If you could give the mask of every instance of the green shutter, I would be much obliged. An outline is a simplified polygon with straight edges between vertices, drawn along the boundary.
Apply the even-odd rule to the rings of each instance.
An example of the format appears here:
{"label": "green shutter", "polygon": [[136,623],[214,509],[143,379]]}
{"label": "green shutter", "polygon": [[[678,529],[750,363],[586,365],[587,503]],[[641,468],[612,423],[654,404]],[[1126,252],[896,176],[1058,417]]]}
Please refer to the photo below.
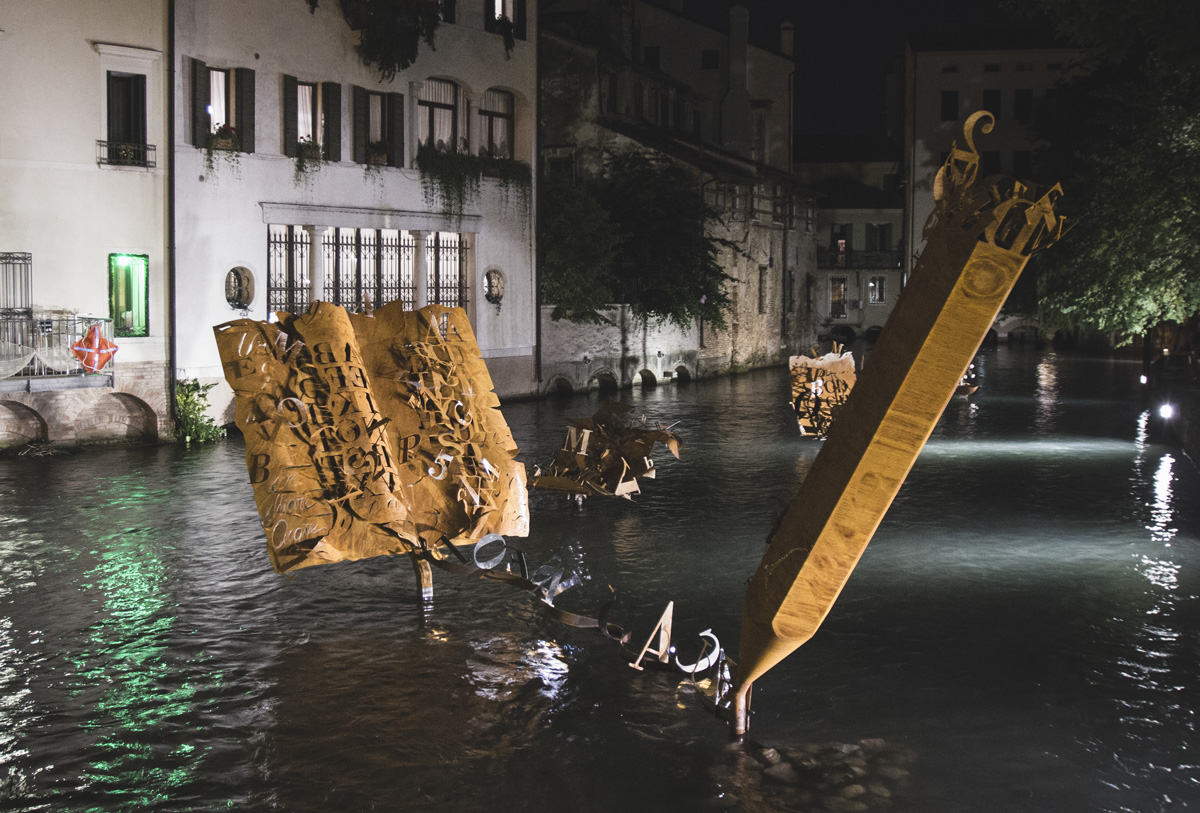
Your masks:
{"label": "green shutter", "polygon": [[353,110],[352,131],[352,159],[355,163],[364,164],[368,163],[368,153],[369,105],[368,92],[363,88],[355,86],[352,89],[352,104]]}
{"label": "green shutter", "polygon": [[324,115],[324,152],[326,160],[336,162],[342,159],[341,107],[341,89],[340,84],[332,82],[323,82],[322,87],[322,111]]}
{"label": "green shutter", "polygon": [[296,157],[298,153],[298,104],[297,100],[298,84],[295,76],[283,75],[283,150],[284,154],[290,157]]}
{"label": "green shutter", "polygon": [[192,120],[191,125],[192,145],[203,149],[206,145],[206,137],[210,129],[210,118],[207,111],[210,95],[209,72],[206,63],[197,59],[192,59],[192,99],[191,110]]}
{"label": "green shutter", "polygon": [[255,149],[255,73],[253,69],[239,68],[235,70],[236,96],[235,126],[240,136],[241,151],[245,153],[253,153]]}
{"label": "green shutter", "polygon": [[388,165],[394,167],[404,167],[404,95],[397,93],[387,93],[386,97],[385,112],[387,117],[386,130],[386,136],[388,147]]}

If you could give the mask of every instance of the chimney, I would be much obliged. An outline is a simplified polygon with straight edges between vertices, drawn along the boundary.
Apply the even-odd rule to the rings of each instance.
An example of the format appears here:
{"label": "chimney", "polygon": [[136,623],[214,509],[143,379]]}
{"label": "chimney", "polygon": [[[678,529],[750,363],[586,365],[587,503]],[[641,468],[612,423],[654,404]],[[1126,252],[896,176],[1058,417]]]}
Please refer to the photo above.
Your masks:
{"label": "chimney", "polygon": [[794,57],[794,24],[789,21],[785,21],[781,26],[780,35],[780,50],[783,55],[790,57]]}

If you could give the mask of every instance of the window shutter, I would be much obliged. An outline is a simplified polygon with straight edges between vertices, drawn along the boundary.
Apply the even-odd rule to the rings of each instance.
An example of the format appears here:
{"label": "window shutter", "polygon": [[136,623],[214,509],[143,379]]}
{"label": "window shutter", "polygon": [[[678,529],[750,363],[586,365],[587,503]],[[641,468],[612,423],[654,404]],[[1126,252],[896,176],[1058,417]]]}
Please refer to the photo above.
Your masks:
{"label": "window shutter", "polygon": [[514,5],[514,12],[515,20],[513,21],[514,29],[514,38],[523,40],[526,39],[526,0],[515,0]]}
{"label": "window shutter", "polygon": [[239,68],[235,70],[236,96],[235,127],[240,135],[241,151],[245,153],[255,153],[255,73],[254,69]]}
{"label": "window shutter", "polygon": [[131,83],[131,117],[130,124],[132,132],[131,143],[147,145],[146,80],[146,76],[142,74],[134,74]]}
{"label": "window shutter", "polygon": [[387,93],[386,101],[388,157],[388,166],[403,167],[404,159],[404,95],[396,93]]}
{"label": "window shutter", "polygon": [[494,6],[494,0],[483,0],[484,20],[484,29],[488,32],[495,32],[496,28],[495,23],[497,18],[496,17]]}
{"label": "window shutter", "polygon": [[207,110],[210,93],[208,66],[202,60],[192,59],[192,144],[200,149],[206,147],[206,137],[210,127],[210,120]]}
{"label": "window shutter", "polygon": [[290,157],[296,157],[298,153],[298,117],[297,100],[298,82],[295,76],[283,75],[283,136],[284,140],[283,149],[284,154]]}
{"label": "window shutter", "polygon": [[324,152],[326,160],[335,162],[340,161],[342,156],[341,139],[341,101],[340,84],[326,81],[322,86],[322,111],[324,115]]}
{"label": "window shutter", "polygon": [[368,146],[369,113],[368,94],[364,88],[353,86],[352,93],[353,118],[352,125],[352,159],[355,163],[366,164],[368,160],[367,150]]}
{"label": "window shutter", "polygon": [[455,23],[456,0],[441,0],[441,21],[447,23]]}

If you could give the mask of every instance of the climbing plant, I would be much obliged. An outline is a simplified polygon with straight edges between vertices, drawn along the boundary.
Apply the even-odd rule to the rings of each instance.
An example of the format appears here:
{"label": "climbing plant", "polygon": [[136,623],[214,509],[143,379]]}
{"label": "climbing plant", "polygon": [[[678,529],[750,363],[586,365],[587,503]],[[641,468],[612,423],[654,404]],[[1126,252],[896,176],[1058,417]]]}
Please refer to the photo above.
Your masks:
{"label": "climbing plant", "polygon": [[[409,67],[417,58],[422,40],[431,50],[435,50],[435,35],[441,21],[442,9],[438,0],[338,0],[345,20],[350,28],[359,33],[358,53],[363,63],[378,70],[381,81],[392,81],[398,72]],[[306,0],[312,13],[319,7],[319,0]]]}

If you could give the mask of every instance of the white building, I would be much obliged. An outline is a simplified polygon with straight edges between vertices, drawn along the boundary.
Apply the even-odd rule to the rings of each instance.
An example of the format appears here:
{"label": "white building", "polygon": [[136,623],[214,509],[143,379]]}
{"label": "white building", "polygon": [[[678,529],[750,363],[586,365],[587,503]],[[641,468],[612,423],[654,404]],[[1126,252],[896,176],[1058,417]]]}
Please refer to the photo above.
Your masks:
{"label": "white building", "polygon": [[[0,74],[3,78],[0,124],[0,370],[0,447],[40,440],[71,443],[108,438],[153,438],[170,429],[170,337],[167,153],[167,4],[161,0],[107,0],[103,3],[80,3],[75,0],[10,1],[0,5]],[[112,362],[95,374],[87,374],[70,351],[95,325],[120,347]]]}
{"label": "white building", "polygon": [[906,46],[902,86],[903,109],[893,111],[903,119],[906,210],[903,244],[911,248],[906,253],[906,271],[911,271],[922,242],[921,233],[933,206],[932,181],[954,142],[963,145],[962,122],[976,110],[988,110],[997,118],[991,134],[975,133],[975,146],[980,151],[982,175],[1003,173],[1022,179],[1035,179],[1037,143],[1026,130],[1037,107],[1053,94],[1055,86],[1078,70],[1079,50],[1064,48],[1033,34],[1016,43],[1007,35],[993,37],[985,32],[975,37],[941,35],[911,35]]}
{"label": "white building", "polygon": [[[400,299],[415,307],[434,302],[465,307],[500,395],[534,392],[534,214],[531,183],[515,189],[485,176],[479,193],[454,212],[426,196],[416,159],[418,145],[431,140],[446,153],[469,152],[530,163],[535,153],[535,6],[512,0],[445,1],[434,50],[422,43],[415,62],[389,82],[361,61],[354,47],[359,36],[348,27],[337,0],[324,0],[312,14],[300,0],[177,0],[174,72],[178,326],[178,366],[182,376],[221,384],[211,395],[226,421],[233,419],[211,327],[245,314],[263,320],[276,310],[302,310],[315,298],[358,309]],[[508,55],[501,35],[485,29],[498,11],[515,21],[512,53]],[[233,127],[233,144],[210,144],[224,124]]]}
{"label": "white building", "polygon": [[904,201],[898,185],[900,167],[899,148],[888,138],[838,136],[802,138],[797,148],[796,173],[818,194],[816,220],[817,270],[809,279],[809,306],[820,327],[819,334],[846,342],[883,326],[894,307],[904,285],[903,248]]}

